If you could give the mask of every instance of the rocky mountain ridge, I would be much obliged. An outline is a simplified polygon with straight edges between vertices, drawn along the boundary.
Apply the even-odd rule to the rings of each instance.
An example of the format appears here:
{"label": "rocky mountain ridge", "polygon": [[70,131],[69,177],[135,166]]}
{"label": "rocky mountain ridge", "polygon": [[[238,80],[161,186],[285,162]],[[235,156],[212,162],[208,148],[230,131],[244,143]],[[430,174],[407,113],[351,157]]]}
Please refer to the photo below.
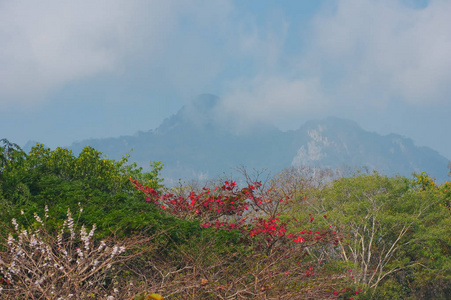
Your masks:
{"label": "rocky mountain ridge", "polygon": [[236,167],[244,166],[250,169],[260,169],[265,168],[274,173],[291,166],[318,166],[322,167],[376,170],[384,174],[409,176],[414,172],[427,172],[440,181],[447,180],[448,160],[437,152],[427,147],[416,147],[412,140],[393,133],[385,136],[363,130],[356,122],[333,117],[322,120],[308,121],[298,129],[284,132],[271,125],[257,126],[243,134],[237,134],[216,120],[219,98],[212,95],[204,94],[182,108],[174,115],[164,120],[158,128],[144,132],[140,132],[133,136],[124,136],[116,138],[91,139],[73,143],[70,147],[76,154],[85,146],[89,145],[106,154],[108,158],[119,159],[133,148],[130,159],[145,167],[149,161],[162,161],[164,165],[163,178],[175,180],[205,179],[214,177],[223,173],[230,174]]}

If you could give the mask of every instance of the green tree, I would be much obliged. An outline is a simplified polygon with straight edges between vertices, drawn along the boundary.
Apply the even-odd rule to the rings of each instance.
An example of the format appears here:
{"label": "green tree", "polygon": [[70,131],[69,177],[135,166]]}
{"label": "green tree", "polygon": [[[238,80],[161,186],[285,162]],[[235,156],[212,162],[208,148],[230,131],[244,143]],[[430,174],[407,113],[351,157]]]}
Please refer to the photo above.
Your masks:
{"label": "green tree", "polygon": [[[449,237],[449,230],[442,226],[450,221],[445,208],[440,205],[444,200],[443,195],[433,180],[425,174],[418,176],[415,182],[406,178],[397,176],[389,177],[375,173],[371,175],[362,175],[349,178],[338,179],[328,186],[315,192],[313,197],[309,199],[311,207],[315,209],[317,214],[324,215],[321,219],[326,225],[336,229],[342,235],[342,239],[338,241],[337,246],[328,253],[329,257],[339,257],[348,267],[356,283],[364,285],[371,290],[371,294],[382,296],[384,291],[383,285],[387,286],[395,280],[400,285],[397,289],[399,293],[400,287],[411,289],[412,283],[418,281],[418,275],[428,268],[434,268],[438,267],[431,259],[427,260],[427,255],[435,255],[442,258],[442,264],[451,262],[445,255],[449,250],[449,241],[443,244],[443,236]],[[421,250],[419,245],[430,245],[433,254],[425,254],[426,248]],[[399,279],[399,273],[408,274],[410,278]],[[379,287],[378,292],[374,291]]]}
{"label": "green tree", "polygon": [[134,164],[128,164],[128,156],[119,161],[106,159],[102,153],[90,147],[85,147],[77,157],[69,150],[64,148],[50,149],[38,143],[27,155],[16,145],[3,140],[4,146],[0,148],[1,161],[0,188],[3,208],[0,212],[0,219],[7,223],[14,215],[20,218],[31,217],[30,215],[20,216],[20,210],[27,213],[41,212],[46,204],[56,214],[55,219],[62,219],[68,207],[72,210],[85,209],[84,220],[87,224],[97,224],[100,232],[105,233],[119,229],[136,230],[152,220],[160,219],[159,213],[144,201],[144,196],[136,192],[129,180],[130,175],[157,189],[162,189],[159,173],[163,165],[158,162],[152,163],[153,169],[149,172],[144,172]]}

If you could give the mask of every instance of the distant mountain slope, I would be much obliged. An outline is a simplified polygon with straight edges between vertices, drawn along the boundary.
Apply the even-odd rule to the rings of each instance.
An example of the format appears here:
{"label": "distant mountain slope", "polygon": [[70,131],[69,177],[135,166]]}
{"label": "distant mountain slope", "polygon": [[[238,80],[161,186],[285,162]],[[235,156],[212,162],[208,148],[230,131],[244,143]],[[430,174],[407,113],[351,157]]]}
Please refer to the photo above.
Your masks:
{"label": "distant mountain slope", "polygon": [[297,152],[292,161],[292,165],[317,165],[335,167],[346,165],[354,168],[365,167],[371,170],[377,170],[382,173],[391,175],[395,174],[408,175],[412,173],[425,171],[442,180],[446,179],[448,160],[437,152],[429,148],[415,146],[412,140],[395,134],[383,136],[363,130],[354,122],[336,118],[330,117],[325,120],[308,122],[296,132]]}
{"label": "distant mountain slope", "polygon": [[219,98],[212,95],[204,94],[182,108],[174,115],[164,120],[158,128],[130,136],[102,139],[92,139],[74,143],[69,148],[78,154],[84,146],[89,145],[106,154],[109,158],[118,159],[133,148],[130,159],[143,166],[147,166],[149,161],[162,161],[165,165],[163,174],[164,178],[179,179],[202,179],[215,177],[223,172],[229,173],[237,166],[260,169],[265,168],[275,172],[287,167],[301,165],[356,168],[364,167],[390,175],[397,174],[409,176],[414,172],[427,172],[441,181],[446,180],[448,160],[437,152],[429,148],[415,146],[412,140],[395,134],[385,136],[365,131],[352,121],[331,117],[324,120],[307,122],[297,130],[284,132],[273,126],[265,125],[259,126],[242,134],[236,134],[223,125],[216,121]]}

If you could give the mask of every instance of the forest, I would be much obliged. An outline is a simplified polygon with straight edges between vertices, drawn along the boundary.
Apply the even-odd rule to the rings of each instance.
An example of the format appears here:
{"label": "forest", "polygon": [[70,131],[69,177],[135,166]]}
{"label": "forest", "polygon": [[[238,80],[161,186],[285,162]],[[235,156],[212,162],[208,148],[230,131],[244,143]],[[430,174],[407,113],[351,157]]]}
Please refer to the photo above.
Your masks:
{"label": "forest", "polygon": [[205,184],[180,182],[172,187],[164,186],[160,173],[164,167],[162,162],[150,162],[150,172],[129,162],[127,154],[120,160],[109,159],[95,148],[85,147],[78,156],[64,148],[51,149],[37,143],[27,154],[17,145],[3,138],[0,142],[0,294],[1,299],[250,299],[451,299],[451,180],[439,184],[425,172],[410,177],[388,176],[375,172],[356,171],[345,177],[337,170],[302,167],[287,168],[276,174],[241,169],[241,178],[218,178]]}

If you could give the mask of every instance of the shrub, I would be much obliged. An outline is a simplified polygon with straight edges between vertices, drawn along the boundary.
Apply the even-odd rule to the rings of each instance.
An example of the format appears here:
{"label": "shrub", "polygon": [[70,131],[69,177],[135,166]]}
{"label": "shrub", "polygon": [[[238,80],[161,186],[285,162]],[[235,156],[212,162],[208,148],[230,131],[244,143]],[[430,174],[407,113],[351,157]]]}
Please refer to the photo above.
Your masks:
{"label": "shrub", "polygon": [[105,297],[109,296],[113,299],[111,294],[124,294],[119,289],[120,284],[115,279],[115,270],[114,265],[127,260],[138,254],[126,255],[126,251],[145,242],[145,240],[131,239],[116,242],[111,238],[96,242],[93,238],[96,228],[94,224],[89,231],[83,226],[79,227],[75,223],[71,211],[67,209],[67,218],[59,228],[56,236],[49,233],[45,222],[48,218],[48,210],[46,206],[44,220],[38,215],[34,213],[34,222],[29,228],[19,225],[16,219],[12,219],[12,226],[8,237],[1,240],[1,246],[7,250],[0,253],[0,275],[2,283],[0,287],[0,297],[28,299],[83,299]]}

